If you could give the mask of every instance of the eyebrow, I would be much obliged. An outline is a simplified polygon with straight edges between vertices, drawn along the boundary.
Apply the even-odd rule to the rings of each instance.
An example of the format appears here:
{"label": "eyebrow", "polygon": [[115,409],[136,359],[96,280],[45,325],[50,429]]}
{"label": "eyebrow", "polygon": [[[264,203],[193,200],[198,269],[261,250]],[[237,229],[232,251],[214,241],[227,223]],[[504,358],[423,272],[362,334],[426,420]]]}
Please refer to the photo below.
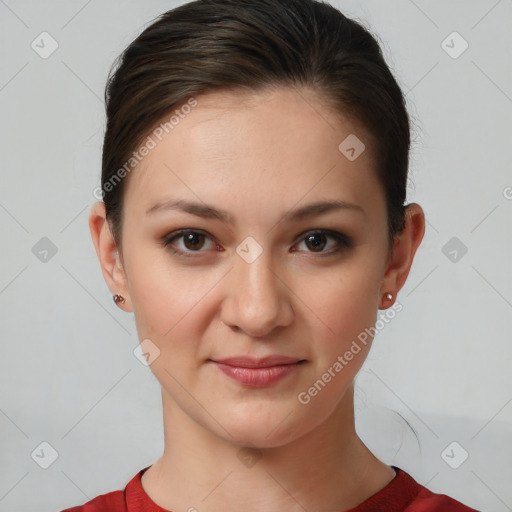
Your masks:
{"label": "eyebrow", "polygon": [[[171,201],[160,202],[155,204],[146,211],[147,216],[160,211],[176,210],[181,211],[203,218],[220,220],[225,223],[233,224],[233,219],[228,211],[211,206],[204,203],[182,200],[169,200]],[[290,222],[298,221],[307,218],[317,216],[333,211],[345,210],[357,212],[365,216],[365,211],[357,204],[339,200],[332,200],[313,203],[289,211],[283,216],[283,220]]]}

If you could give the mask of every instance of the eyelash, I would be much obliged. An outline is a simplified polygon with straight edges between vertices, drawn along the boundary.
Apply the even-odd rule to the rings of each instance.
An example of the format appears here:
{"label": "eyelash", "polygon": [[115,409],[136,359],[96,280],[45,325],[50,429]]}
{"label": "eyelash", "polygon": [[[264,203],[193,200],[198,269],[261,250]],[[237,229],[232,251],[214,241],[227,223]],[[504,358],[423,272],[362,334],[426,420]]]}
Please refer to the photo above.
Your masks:
{"label": "eyelash", "polygon": [[[344,249],[348,249],[353,247],[353,241],[347,236],[341,233],[334,231],[322,229],[318,229],[309,231],[303,234],[297,243],[301,243],[310,236],[315,235],[324,234],[327,238],[331,238],[335,240],[337,244],[337,248],[328,252],[322,252],[316,253],[312,251],[305,251],[311,254],[317,255],[322,257],[331,256],[340,252]],[[214,241],[212,237],[202,230],[184,229],[166,235],[161,241],[161,245],[170,250],[177,255],[187,257],[197,257],[194,253],[206,252],[202,250],[194,251],[183,251],[173,246],[172,242],[188,234],[200,234]]]}

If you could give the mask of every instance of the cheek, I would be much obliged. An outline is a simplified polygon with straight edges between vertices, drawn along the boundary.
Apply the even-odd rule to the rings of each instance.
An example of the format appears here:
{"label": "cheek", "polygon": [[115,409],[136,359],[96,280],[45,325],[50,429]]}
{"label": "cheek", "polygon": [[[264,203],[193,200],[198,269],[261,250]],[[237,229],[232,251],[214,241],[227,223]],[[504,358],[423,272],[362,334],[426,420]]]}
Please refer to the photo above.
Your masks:
{"label": "cheek", "polygon": [[140,340],[149,339],[158,347],[161,356],[150,366],[159,380],[162,375],[161,366],[179,373],[195,370],[199,360],[208,357],[211,346],[204,342],[206,330],[213,321],[218,307],[218,302],[214,300],[215,296],[216,286],[222,286],[222,281],[227,269],[214,270],[206,268],[173,265],[164,257],[155,257],[154,253],[146,259],[142,252],[133,255],[128,270],[130,277],[130,289],[137,331]]}
{"label": "cheek", "polygon": [[338,271],[334,271],[325,279],[308,281],[307,294],[302,295],[307,298],[305,302],[311,309],[312,315],[320,320],[322,325],[335,343],[345,342],[355,337],[375,322],[378,306],[376,299],[379,282],[376,272],[372,272],[372,267],[368,265],[362,265],[354,263],[355,264],[340,267]]}
{"label": "cheek", "polygon": [[214,277],[209,273],[202,274],[197,269],[186,269],[177,265],[172,265],[166,256],[165,251],[155,257],[155,252],[140,252],[131,252],[131,258],[126,263],[129,277],[130,295],[132,299],[135,318],[141,336],[149,337],[153,336],[162,341],[166,339],[170,341],[183,330],[185,325],[189,330],[195,323],[190,324],[190,318],[194,316],[195,309],[213,285]]}

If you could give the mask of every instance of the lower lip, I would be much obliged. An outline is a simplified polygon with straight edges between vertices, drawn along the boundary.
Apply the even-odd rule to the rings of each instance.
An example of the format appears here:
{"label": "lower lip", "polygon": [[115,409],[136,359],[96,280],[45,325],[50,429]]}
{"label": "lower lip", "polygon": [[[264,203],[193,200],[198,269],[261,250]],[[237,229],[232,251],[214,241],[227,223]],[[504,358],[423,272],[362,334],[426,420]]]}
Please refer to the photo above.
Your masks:
{"label": "lower lip", "polygon": [[235,380],[247,386],[260,388],[270,386],[276,383],[292,373],[300,366],[299,363],[273,366],[272,367],[258,368],[237,367],[215,362],[218,368],[225,374]]}

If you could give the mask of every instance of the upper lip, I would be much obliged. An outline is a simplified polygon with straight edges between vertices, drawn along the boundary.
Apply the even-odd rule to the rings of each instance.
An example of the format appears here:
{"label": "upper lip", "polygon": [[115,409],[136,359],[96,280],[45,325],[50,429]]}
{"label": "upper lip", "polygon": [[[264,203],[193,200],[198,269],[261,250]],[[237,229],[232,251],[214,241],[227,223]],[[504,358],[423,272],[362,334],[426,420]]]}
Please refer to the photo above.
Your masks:
{"label": "upper lip", "polygon": [[235,367],[254,368],[260,368],[271,367],[279,365],[284,365],[295,364],[304,360],[297,358],[279,355],[273,355],[260,358],[252,358],[244,356],[233,357],[222,359],[216,359],[215,362]]}

